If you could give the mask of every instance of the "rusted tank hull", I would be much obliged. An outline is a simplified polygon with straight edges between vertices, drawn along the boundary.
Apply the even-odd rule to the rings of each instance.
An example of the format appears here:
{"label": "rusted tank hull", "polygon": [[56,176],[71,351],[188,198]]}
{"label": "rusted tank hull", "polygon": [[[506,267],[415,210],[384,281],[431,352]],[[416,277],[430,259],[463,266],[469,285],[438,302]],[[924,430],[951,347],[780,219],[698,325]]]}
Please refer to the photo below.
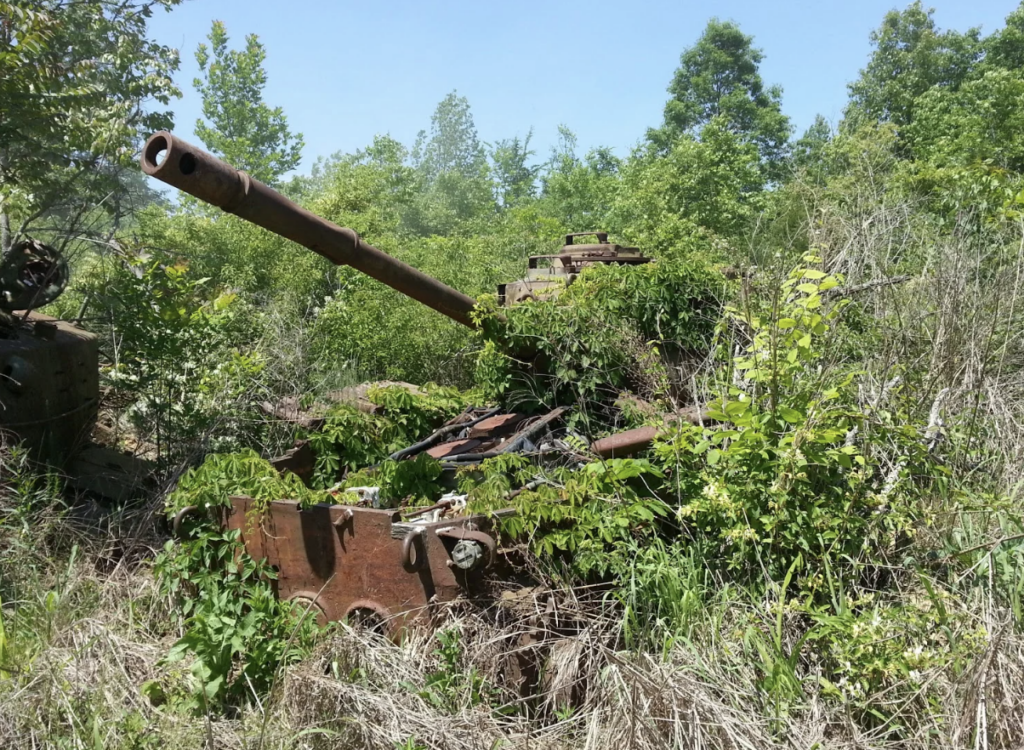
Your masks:
{"label": "rusted tank hull", "polygon": [[[350,618],[378,622],[387,633],[396,634],[412,624],[429,625],[438,604],[478,593],[484,569],[493,563],[495,546],[487,517],[466,517],[420,524],[402,523],[398,511],[323,504],[304,509],[292,501],[271,502],[264,507],[249,497],[233,497],[223,519],[225,528],[238,530],[249,556],[266,559],[276,570],[278,598],[310,606],[322,623]],[[485,555],[473,569],[462,570],[452,557],[463,538],[479,544]]]}
{"label": "rusted tank hull", "polygon": [[35,459],[56,466],[63,466],[86,442],[96,419],[99,399],[98,340],[94,335],[68,324],[38,313],[29,313],[25,324],[8,333],[8,337],[0,339],[0,428],[8,439],[21,442]]}

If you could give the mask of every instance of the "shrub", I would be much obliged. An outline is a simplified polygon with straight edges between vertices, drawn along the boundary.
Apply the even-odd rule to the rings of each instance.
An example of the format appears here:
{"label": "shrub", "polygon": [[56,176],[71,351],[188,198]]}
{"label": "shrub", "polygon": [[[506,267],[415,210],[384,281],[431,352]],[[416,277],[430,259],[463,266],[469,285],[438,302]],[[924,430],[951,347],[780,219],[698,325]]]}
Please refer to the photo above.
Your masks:
{"label": "shrub", "polygon": [[858,401],[853,384],[856,373],[829,358],[844,300],[829,301],[827,293],[842,281],[810,266],[796,269],[781,286],[780,296],[764,309],[729,310],[730,325],[749,341],[720,374],[720,394],[709,406],[708,418],[721,421],[719,428],[679,424],[656,444],[655,451],[670,480],[663,490],[676,499],[683,534],[704,549],[708,561],[744,581],[780,580],[797,564],[796,576],[802,591],[821,594],[831,577],[841,578],[890,563],[902,540],[911,536],[921,515],[918,501],[929,477],[937,473],[921,434],[907,423],[892,419],[892,413]]}
{"label": "shrub", "polygon": [[[168,541],[154,565],[163,593],[179,602],[185,633],[171,648],[164,661],[172,664],[191,657],[190,673],[193,680],[186,695],[172,696],[197,714],[250,700],[259,700],[269,692],[282,665],[300,660],[307,652],[316,630],[315,616],[276,598],[271,582],[277,576],[265,560],[255,561],[243,551],[237,530],[225,532],[201,530],[182,542]],[[163,688],[151,683],[146,690],[151,694]]]}
{"label": "shrub", "polygon": [[270,463],[251,450],[230,454],[210,454],[203,464],[187,471],[179,480],[175,489],[168,497],[165,504],[169,515],[188,506],[194,506],[201,510],[228,505],[231,495],[245,495],[263,503],[286,499],[309,504],[324,501],[329,497],[324,493],[319,493],[309,490],[296,475],[289,473],[279,473]]}
{"label": "shrub", "polygon": [[608,265],[586,269],[574,283],[553,299],[526,302],[505,310],[497,310],[492,299],[485,299],[478,314],[483,331],[476,369],[477,382],[487,396],[527,409],[550,408],[559,404],[575,405],[574,421],[607,418],[613,401],[623,389],[631,389],[656,399],[670,395],[665,357],[701,359],[707,354],[720,313],[726,287],[725,277],[698,258],[687,262],[656,262],[636,267]]}
{"label": "shrub", "polygon": [[359,470],[383,462],[389,455],[426,437],[444,422],[464,410],[473,399],[473,394],[460,392],[454,389],[427,385],[423,394],[415,394],[400,386],[368,389],[367,398],[382,408],[380,414],[367,414],[348,404],[339,404],[330,410],[322,427],[308,436],[316,456],[314,486],[328,488],[335,484],[343,472]]}

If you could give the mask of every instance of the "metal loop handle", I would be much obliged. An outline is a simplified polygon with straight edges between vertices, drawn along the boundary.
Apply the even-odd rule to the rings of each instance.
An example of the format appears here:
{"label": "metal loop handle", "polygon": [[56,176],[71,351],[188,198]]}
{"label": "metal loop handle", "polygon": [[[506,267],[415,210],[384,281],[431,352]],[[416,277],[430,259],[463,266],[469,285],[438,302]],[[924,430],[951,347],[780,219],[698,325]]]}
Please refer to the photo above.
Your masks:
{"label": "metal loop handle", "polygon": [[[412,573],[418,572],[422,567],[425,560],[425,555],[422,540],[422,529],[416,529],[408,533],[403,541],[401,556],[401,560],[403,567],[407,572]],[[414,546],[416,549],[415,559],[412,555]]]}
{"label": "metal loop handle", "polygon": [[183,508],[176,513],[172,522],[172,528],[173,536],[177,538],[182,538],[182,524],[186,517],[198,514],[199,510],[197,506],[191,505]]}

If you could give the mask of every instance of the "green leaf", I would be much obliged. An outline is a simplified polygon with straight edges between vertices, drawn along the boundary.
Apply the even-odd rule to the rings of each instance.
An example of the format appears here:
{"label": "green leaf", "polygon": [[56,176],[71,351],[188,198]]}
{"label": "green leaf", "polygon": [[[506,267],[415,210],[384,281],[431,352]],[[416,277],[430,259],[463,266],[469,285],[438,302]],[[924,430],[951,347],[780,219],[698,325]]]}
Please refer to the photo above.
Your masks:
{"label": "green leaf", "polygon": [[804,420],[803,415],[797,410],[787,406],[780,406],[778,410],[783,419],[790,424],[796,424]]}
{"label": "green leaf", "polygon": [[725,413],[730,417],[736,417],[748,411],[750,407],[748,402],[732,401],[725,405]]}

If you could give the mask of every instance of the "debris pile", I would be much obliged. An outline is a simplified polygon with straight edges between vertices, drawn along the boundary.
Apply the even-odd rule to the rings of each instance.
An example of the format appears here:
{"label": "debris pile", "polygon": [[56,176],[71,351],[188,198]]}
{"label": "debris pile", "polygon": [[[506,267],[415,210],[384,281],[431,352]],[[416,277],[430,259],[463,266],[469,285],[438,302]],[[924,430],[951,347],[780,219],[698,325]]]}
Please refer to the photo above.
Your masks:
{"label": "debris pile", "polygon": [[[333,501],[307,505],[295,500],[259,501],[244,495],[230,497],[230,504],[219,509],[221,527],[238,532],[248,554],[256,559],[265,558],[277,572],[276,591],[278,597],[305,605],[320,622],[353,619],[393,634],[414,622],[428,623],[436,607],[459,598],[490,597],[487,579],[492,573],[502,577],[496,521],[513,510],[477,515],[467,511],[467,495],[452,491],[425,507],[385,508],[380,487],[371,485],[349,486],[343,480],[327,491]],[[416,461],[422,455],[440,463],[442,474],[450,479],[487,459],[514,452],[538,460],[578,458],[559,436],[564,407],[536,416],[471,405],[421,440],[390,454],[389,462]],[[271,463],[280,471],[296,473],[308,484],[315,459],[309,440],[304,440]],[[266,407],[265,412],[308,429],[321,427],[326,419],[315,407],[304,411],[293,398]],[[405,387],[401,384],[385,383],[350,388],[345,400],[365,414],[373,413],[378,406],[367,398],[367,391],[379,386]],[[184,519],[198,511],[191,507],[178,512],[176,524],[180,531]],[[359,476],[372,475],[377,467],[367,467]]]}

